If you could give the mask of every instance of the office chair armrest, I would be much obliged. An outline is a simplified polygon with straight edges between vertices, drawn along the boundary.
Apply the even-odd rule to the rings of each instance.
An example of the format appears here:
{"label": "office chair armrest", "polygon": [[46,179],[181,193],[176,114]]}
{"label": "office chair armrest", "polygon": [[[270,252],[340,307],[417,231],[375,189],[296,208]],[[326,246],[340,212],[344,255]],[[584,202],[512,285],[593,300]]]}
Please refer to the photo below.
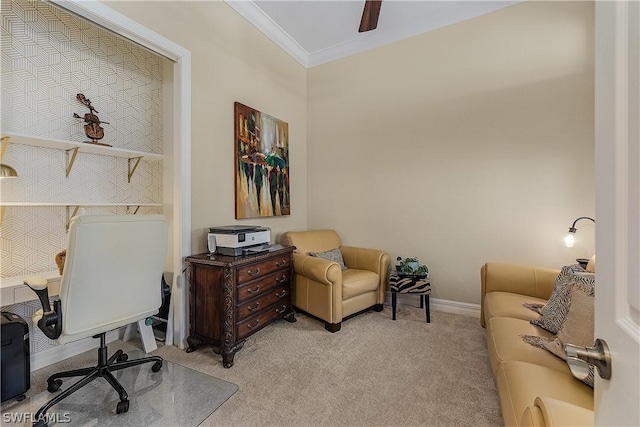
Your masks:
{"label": "office chair armrest", "polygon": [[39,299],[43,308],[35,313],[33,317],[34,324],[38,326],[49,339],[56,339],[60,336],[62,329],[62,325],[61,302],[58,300],[54,301],[54,308],[52,311],[50,305],[48,291],[48,282],[46,278],[38,276],[26,277],[23,283],[35,292]]}

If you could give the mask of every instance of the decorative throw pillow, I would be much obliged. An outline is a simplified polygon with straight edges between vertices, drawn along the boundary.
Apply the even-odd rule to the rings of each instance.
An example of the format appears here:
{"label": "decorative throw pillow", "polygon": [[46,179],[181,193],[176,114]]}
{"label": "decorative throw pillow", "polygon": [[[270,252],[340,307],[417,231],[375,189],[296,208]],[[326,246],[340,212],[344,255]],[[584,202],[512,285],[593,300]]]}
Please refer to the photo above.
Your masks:
{"label": "decorative throw pillow", "polygon": [[[588,284],[572,281],[566,287],[568,302],[568,307],[565,320],[558,333],[554,338],[549,338],[537,336],[523,335],[522,337],[524,341],[532,345],[549,351],[558,357],[566,361],[567,357],[565,349],[565,345],[569,343],[580,346],[591,347],[594,342],[594,288]],[[593,366],[589,366],[589,375],[581,381],[593,387],[594,376]]]}
{"label": "decorative throw pillow", "polygon": [[541,318],[529,321],[532,324],[538,326],[551,332],[557,334],[565,319],[568,306],[568,295],[566,291],[566,285],[572,281],[582,283],[589,286],[594,287],[595,283],[595,274],[591,273],[586,273],[584,269],[577,264],[562,267],[561,271],[556,280],[552,294],[547,303],[541,310]]}
{"label": "decorative throw pillow", "polygon": [[595,273],[595,271],[596,265],[595,267],[596,259],[596,255],[594,254],[591,258],[587,264],[586,268],[585,268],[587,272],[590,272]]}
{"label": "decorative throw pillow", "polygon": [[536,303],[523,303],[523,306],[539,314],[542,314],[542,311],[545,305],[546,304]]}
{"label": "decorative throw pillow", "polygon": [[342,270],[346,270],[347,268],[344,262],[343,257],[339,249],[338,248],[323,252],[309,252],[310,257],[311,256],[323,258],[332,261],[337,262],[340,266]]}

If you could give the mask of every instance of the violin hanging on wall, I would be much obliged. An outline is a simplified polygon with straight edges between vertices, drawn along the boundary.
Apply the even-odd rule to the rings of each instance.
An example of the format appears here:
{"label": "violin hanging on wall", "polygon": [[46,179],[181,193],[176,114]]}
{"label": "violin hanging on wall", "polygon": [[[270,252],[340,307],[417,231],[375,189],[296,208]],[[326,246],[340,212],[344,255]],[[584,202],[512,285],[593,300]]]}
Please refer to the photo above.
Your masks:
{"label": "violin hanging on wall", "polygon": [[87,113],[82,117],[75,113],[73,115],[74,118],[83,119],[85,123],[84,128],[86,136],[92,140],[84,142],[89,143],[107,146],[112,146],[108,144],[99,142],[100,139],[104,138],[104,129],[100,126],[102,123],[109,124],[111,123],[101,121],[95,113],[100,113],[91,105],[91,101],[80,92],[77,96],[78,100],[89,109],[89,113]]}

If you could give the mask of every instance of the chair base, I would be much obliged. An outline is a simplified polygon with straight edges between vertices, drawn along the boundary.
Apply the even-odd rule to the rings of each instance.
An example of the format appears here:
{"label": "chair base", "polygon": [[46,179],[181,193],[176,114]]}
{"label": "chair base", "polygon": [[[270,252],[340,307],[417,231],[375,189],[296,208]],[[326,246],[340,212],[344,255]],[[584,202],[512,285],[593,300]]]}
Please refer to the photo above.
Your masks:
{"label": "chair base", "polygon": [[111,357],[107,357],[108,355],[105,337],[106,333],[98,334],[93,338],[100,338],[100,346],[98,349],[98,365],[94,367],[84,368],[57,373],[47,378],[48,392],[54,392],[58,390],[62,384],[61,378],[66,378],[82,376],[82,378],[60,394],[55,397],[48,402],[37,411],[34,417],[34,426],[43,427],[47,427],[47,420],[46,413],[50,408],[97,378],[102,377],[118,392],[120,400],[117,405],[116,410],[117,414],[127,412],[129,408],[129,404],[128,395],[125,389],[115,377],[112,372],[130,367],[153,362],[152,371],[157,373],[161,368],[164,360],[158,356],[146,357],[134,360],[127,360],[127,355],[121,350],[117,350]]}

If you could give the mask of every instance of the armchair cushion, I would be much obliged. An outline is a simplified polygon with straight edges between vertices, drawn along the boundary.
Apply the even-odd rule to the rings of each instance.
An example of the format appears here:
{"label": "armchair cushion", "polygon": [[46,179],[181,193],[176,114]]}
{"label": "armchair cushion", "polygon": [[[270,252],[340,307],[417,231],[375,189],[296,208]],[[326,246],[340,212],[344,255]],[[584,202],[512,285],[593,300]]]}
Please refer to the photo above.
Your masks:
{"label": "armchair cushion", "polygon": [[342,298],[345,300],[359,295],[368,292],[376,291],[379,286],[380,279],[377,274],[370,271],[364,270],[349,269],[342,272],[342,279],[343,283],[342,288]]}
{"label": "armchair cushion", "polygon": [[323,252],[309,252],[310,256],[322,258],[338,263],[343,271],[344,270],[348,269],[344,262],[342,254],[338,248],[336,248],[331,250]]}

